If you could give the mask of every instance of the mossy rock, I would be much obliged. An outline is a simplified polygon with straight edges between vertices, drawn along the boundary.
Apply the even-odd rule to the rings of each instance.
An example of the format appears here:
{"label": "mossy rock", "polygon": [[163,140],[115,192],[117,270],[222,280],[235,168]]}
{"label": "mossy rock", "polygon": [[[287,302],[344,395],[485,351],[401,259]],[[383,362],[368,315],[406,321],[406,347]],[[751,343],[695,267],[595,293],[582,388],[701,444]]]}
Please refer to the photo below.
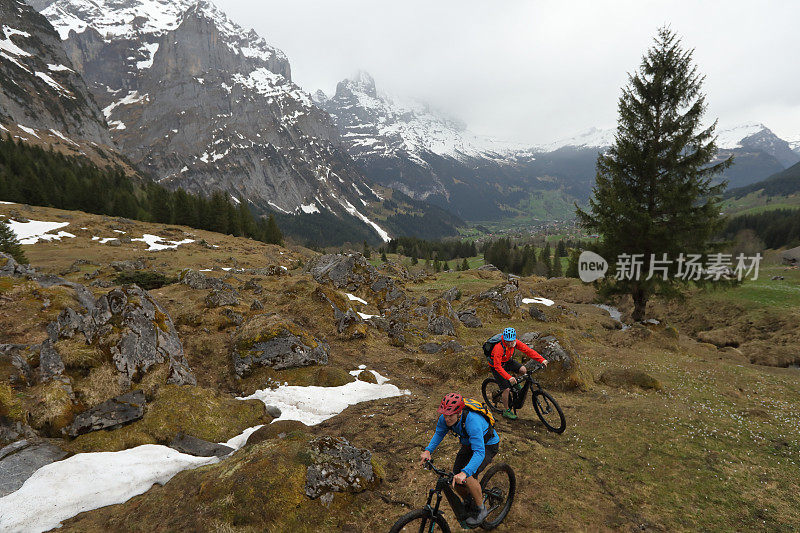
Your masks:
{"label": "mossy rock", "polygon": [[[345,312],[351,305],[347,298],[339,292],[329,286],[321,285],[314,290],[314,296],[321,301],[324,301],[328,303],[340,312]],[[334,318],[336,314],[334,310]]]}
{"label": "mossy rock", "polygon": [[358,380],[370,383],[377,384],[378,382],[376,376],[371,372],[367,370],[362,370],[357,376]]}
{"label": "mossy rock", "polygon": [[310,428],[301,422],[294,420],[279,420],[263,426],[250,435],[245,445],[253,445],[267,440],[287,438],[307,438]]}
{"label": "mossy rock", "polygon": [[669,338],[676,340],[679,339],[680,334],[679,333],[679,332],[675,327],[670,325],[671,326],[666,326],[663,331],[664,335]]}
{"label": "mossy rock", "polygon": [[273,419],[266,414],[264,404],[258,400],[242,401],[208,388],[193,386],[166,385],[158,389],[153,399],[147,403],[144,418],[121,428],[109,431],[98,431],[77,437],[69,446],[74,451],[114,451],[145,443],[169,444],[179,431],[212,442],[223,442],[242,432],[246,428],[269,422]]}
{"label": "mossy rock", "polygon": [[342,368],[338,367],[332,367],[326,366],[319,369],[316,374],[315,379],[313,384],[317,386],[332,387],[341,386],[355,381],[355,378]]}
{"label": "mossy rock", "polygon": [[598,381],[609,386],[620,387],[638,387],[647,390],[661,390],[662,386],[659,381],[643,371],[636,369],[608,369],[603,372]]}
{"label": "mossy rock", "polygon": [[570,391],[574,390],[585,391],[589,389],[593,381],[592,373],[581,363],[581,357],[576,351],[568,337],[560,331],[552,331],[541,335],[534,342],[531,347],[548,360],[548,366],[536,373],[536,377],[545,387],[559,390]]}

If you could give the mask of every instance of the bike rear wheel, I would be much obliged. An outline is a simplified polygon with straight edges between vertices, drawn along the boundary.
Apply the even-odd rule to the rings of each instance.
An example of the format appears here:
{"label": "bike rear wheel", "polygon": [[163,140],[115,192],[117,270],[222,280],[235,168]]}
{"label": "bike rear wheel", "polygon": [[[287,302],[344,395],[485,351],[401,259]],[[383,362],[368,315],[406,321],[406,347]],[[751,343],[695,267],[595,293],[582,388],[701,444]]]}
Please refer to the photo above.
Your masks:
{"label": "bike rear wheel", "polygon": [[494,529],[504,520],[509,512],[514,500],[516,487],[516,480],[514,470],[507,463],[498,463],[490,467],[483,476],[480,482],[484,497],[484,503],[490,511],[489,514],[480,527],[487,530]]}
{"label": "bike rear wheel", "polygon": [[506,409],[502,401],[500,386],[494,378],[487,378],[482,384],[481,389],[484,401],[488,408],[495,412],[500,413]]}
{"label": "bike rear wheel", "polygon": [[438,515],[432,518],[431,513],[428,509],[418,509],[408,513],[400,518],[390,529],[390,533],[422,533],[435,532],[450,533],[450,527],[442,516]]}
{"label": "bike rear wheel", "polygon": [[561,408],[554,398],[548,392],[541,390],[534,390],[532,396],[533,406],[538,416],[547,429],[558,434],[564,433],[566,427],[565,417]]}

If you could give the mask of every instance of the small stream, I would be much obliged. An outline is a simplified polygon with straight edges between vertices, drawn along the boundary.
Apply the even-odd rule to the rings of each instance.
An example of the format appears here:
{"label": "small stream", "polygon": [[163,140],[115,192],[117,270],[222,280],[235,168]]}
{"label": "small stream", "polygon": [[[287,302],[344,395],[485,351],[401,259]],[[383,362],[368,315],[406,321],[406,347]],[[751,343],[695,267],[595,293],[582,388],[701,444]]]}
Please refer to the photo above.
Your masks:
{"label": "small stream", "polygon": [[629,329],[630,325],[624,324],[621,320],[621,312],[615,307],[605,304],[591,304],[608,312],[611,318],[618,322],[622,325],[622,330]]}

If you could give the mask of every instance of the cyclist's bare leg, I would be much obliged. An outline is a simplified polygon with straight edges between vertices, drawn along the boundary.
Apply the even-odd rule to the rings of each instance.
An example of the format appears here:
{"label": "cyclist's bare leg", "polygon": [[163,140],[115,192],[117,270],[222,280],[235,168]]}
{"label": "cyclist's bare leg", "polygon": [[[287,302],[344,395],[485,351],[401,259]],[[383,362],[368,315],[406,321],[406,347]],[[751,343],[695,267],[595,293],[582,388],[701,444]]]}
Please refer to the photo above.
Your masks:
{"label": "cyclist's bare leg", "polygon": [[466,478],[466,486],[475,503],[476,506],[479,507],[483,505],[483,497],[481,488],[480,484],[475,477],[471,476]]}
{"label": "cyclist's bare leg", "polygon": [[507,410],[510,409],[510,402],[509,398],[510,394],[510,388],[505,388],[502,392],[501,398],[504,405]]}
{"label": "cyclist's bare leg", "polygon": [[527,370],[525,366],[523,366],[525,365],[521,366],[519,371],[520,371],[521,374],[526,374],[527,372]]}

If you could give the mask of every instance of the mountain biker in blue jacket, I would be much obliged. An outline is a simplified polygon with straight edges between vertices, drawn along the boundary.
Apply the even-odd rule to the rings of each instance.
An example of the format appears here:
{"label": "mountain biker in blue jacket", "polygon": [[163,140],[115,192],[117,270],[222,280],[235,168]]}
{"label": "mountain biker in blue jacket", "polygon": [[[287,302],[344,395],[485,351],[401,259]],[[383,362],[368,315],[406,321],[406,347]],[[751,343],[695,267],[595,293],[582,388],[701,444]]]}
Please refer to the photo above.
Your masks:
{"label": "mountain biker in blue jacket", "polygon": [[453,479],[453,487],[466,501],[471,495],[478,509],[478,514],[467,518],[467,525],[474,527],[482,523],[488,514],[488,509],[484,506],[481,487],[475,476],[485,469],[499,451],[499,436],[486,419],[479,413],[464,408],[463,397],[457,393],[449,393],[443,399],[438,410],[441,414],[437,421],[435,432],[428,445],[420,455],[421,464],[431,459],[431,454],[438,446],[450,430],[460,439],[461,447],[454,462],[453,470],[456,474]]}

